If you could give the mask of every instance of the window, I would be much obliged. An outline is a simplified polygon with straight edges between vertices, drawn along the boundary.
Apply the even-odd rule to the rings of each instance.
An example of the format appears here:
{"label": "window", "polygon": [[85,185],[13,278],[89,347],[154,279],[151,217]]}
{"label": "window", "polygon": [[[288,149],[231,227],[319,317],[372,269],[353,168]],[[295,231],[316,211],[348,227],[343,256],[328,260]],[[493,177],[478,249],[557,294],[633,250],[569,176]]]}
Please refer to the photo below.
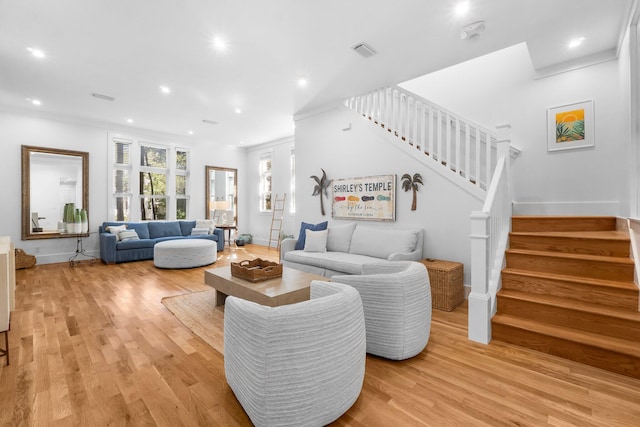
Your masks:
{"label": "window", "polygon": [[188,215],[188,196],[187,192],[188,184],[187,186],[188,174],[188,159],[189,161],[188,151],[177,148],[176,153],[175,181],[176,207],[176,219],[187,219]]}
{"label": "window", "polygon": [[113,214],[113,219],[117,221],[130,221],[130,207],[132,195],[130,184],[130,180],[132,168],[130,153],[133,141],[124,139],[113,139],[113,154],[114,158],[113,165],[113,200],[115,207]]}
{"label": "window", "polygon": [[291,174],[290,177],[290,213],[295,213],[295,150],[291,150],[290,157]]}
{"label": "window", "polygon": [[141,220],[167,220],[167,177],[168,173],[167,162],[167,148],[150,146],[145,144],[140,144],[140,151],[139,186],[140,204]]}
{"label": "window", "polygon": [[188,215],[189,195],[189,152],[185,149],[139,141],[134,138],[125,138],[111,135],[112,147],[110,151],[111,168],[110,191],[113,195],[109,203],[109,220],[125,221],[186,219]]}
{"label": "window", "polygon": [[271,200],[272,196],[272,169],[271,152],[263,153],[260,157],[259,167],[260,181],[260,212],[266,212],[272,210]]}

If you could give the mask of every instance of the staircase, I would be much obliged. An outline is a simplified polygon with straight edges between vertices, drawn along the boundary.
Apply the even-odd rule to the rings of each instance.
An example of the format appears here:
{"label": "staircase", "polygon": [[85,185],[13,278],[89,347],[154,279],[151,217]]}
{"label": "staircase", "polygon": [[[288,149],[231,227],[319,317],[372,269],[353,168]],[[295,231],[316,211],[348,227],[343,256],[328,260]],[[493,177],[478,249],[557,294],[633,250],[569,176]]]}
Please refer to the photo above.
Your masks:
{"label": "staircase", "polygon": [[630,255],[630,239],[627,231],[616,231],[616,217],[514,217],[510,237],[510,247],[506,252],[506,267],[502,272],[502,288],[497,295],[497,312],[492,321],[493,339],[512,343],[632,377],[640,378],[640,330],[639,293],[634,281],[634,265]]}
{"label": "staircase", "polygon": [[481,211],[471,212],[471,257],[472,287],[469,297],[469,339],[486,344],[491,340],[491,315],[495,312],[496,296],[508,238],[511,214],[511,202],[509,178],[510,159],[518,157],[520,151],[511,145],[509,135],[510,125],[502,123],[493,130],[461,116],[397,86],[387,86],[365,94],[346,99],[344,105],[367,120],[397,148],[484,203]]}

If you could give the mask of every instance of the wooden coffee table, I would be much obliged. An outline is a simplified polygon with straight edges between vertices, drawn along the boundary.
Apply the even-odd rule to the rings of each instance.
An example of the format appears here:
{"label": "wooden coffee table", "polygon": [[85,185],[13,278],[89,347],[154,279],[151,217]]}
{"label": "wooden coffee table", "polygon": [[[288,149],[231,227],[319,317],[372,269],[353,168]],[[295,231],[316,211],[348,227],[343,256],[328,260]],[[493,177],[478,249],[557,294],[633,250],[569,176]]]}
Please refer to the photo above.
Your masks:
{"label": "wooden coffee table", "polygon": [[222,306],[228,294],[264,305],[273,307],[305,301],[310,299],[310,281],[315,280],[329,281],[325,277],[290,268],[283,267],[283,276],[255,283],[231,275],[230,266],[205,270],[205,283],[216,290],[216,306]]}

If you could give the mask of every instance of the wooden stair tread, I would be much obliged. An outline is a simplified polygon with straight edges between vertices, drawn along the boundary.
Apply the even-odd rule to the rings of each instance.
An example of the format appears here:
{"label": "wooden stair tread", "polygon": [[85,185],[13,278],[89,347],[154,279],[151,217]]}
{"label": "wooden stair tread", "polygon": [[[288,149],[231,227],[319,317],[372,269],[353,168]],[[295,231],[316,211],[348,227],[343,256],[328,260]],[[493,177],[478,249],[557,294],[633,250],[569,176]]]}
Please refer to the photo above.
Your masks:
{"label": "wooden stair tread", "polygon": [[608,337],[584,331],[521,318],[505,314],[497,314],[493,317],[492,322],[498,323],[521,329],[559,338],[569,341],[575,342],[624,354],[634,357],[640,358],[640,343],[618,338]]}
{"label": "wooden stair tread", "polygon": [[630,257],[617,257],[596,255],[592,255],[569,253],[545,251],[538,251],[522,249],[507,249],[507,253],[526,255],[544,257],[553,258],[576,259],[588,261],[615,263],[633,266],[634,262]]}
{"label": "wooden stair tread", "polygon": [[510,298],[530,302],[572,310],[607,316],[640,323],[640,312],[627,310],[613,307],[603,306],[598,304],[574,300],[570,300],[542,294],[537,294],[507,289],[501,289],[498,294],[498,297]]}
{"label": "wooden stair tread", "polygon": [[640,292],[640,291],[633,281],[619,281],[609,280],[587,277],[582,277],[546,272],[533,271],[513,268],[511,267],[506,267],[502,270],[504,273],[535,278],[543,278],[568,282],[572,282],[583,285],[598,286]]}
{"label": "wooden stair tread", "polygon": [[616,217],[608,216],[512,216],[512,231],[574,231],[584,231],[589,230],[593,231],[616,230]]}
{"label": "wooden stair tread", "polygon": [[620,231],[609,230],[605,231],[531,231],[511,232],[510,235],[517,236],[549,237],[557,237],[573,239],[588,240],[603,240],[626,241],[630,241],[629,233]]}

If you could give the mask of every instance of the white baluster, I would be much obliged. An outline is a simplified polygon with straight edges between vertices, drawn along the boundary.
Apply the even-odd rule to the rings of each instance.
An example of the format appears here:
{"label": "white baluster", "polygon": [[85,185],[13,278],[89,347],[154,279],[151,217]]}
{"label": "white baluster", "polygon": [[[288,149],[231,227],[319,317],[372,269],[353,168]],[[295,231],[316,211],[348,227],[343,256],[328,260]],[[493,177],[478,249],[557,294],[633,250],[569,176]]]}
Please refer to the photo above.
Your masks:
{"label": "white baluster", "polygon": [[460,167],[461,155],[460,151],[461,139],[461,128],[459,118],[455,118],[455,136],[456,134],[455,141],[455,170],[458,175],[460,175]]}
{"label": "white baluster", "polygon": [[481,177],[482,179],[481,168],[481,144],[480,131],[477,127],[475,130],[475,161],[476,181],[475,185],[480,187]]}
{"label": "white baluster", "polygon": [[420,124],[421,128],[420,137],[420,143],[422,151],[427,153],[428,149],[426,146],[427,142],[426,132],[425,134],[426,129],[426,125],[428,118],[428,114],[427,107],[425,103],[421,103],[421,117]]}
{"label": "white baluster", "polygon": [[487,133],[485,134],[486,150],[485,158],[486,168],[486,187],[488,190],[492,177],[493,171],[491,166],[492,156],[492,148],[490,135]]}
{"label": "white baluster", "polygon": [[465,122],[465,163],[464,165],[465,177],[467,181],[471,181],[471,172],[472,174],[471,167],[471,129],[469,124]]}
{"label": "white baluster", "polygon": [[415,145],[417,149],[420,144],[420,142],[418,134],[418,122],[419,118],[418,107],[418,100],[414,98],[413,103],[413,142]]}
{"label": "white baluster", "polygon": [[434,159],[434,145],[435,131],[436,121],[434,109],[432,106],[429,106],[428,112],[429,116],[429,154],[432,159]]}
{"label": "white baluster", "polygon": [[438,162],[442,162],[442,142],[443,138],[442,123],[443,118],[442,117],[442,113],[439,109],[437,112],[437,134],[436,138],[437,148],[436,153]]}
{"label": "white baluster", "polygon": [[451,151],[452,137],[452,133],[451,124],[452,120],[448,112],[445,117],[446,135],[445,145],[446,149],[444,159],[446,163],[447,167],[451,168]]}

